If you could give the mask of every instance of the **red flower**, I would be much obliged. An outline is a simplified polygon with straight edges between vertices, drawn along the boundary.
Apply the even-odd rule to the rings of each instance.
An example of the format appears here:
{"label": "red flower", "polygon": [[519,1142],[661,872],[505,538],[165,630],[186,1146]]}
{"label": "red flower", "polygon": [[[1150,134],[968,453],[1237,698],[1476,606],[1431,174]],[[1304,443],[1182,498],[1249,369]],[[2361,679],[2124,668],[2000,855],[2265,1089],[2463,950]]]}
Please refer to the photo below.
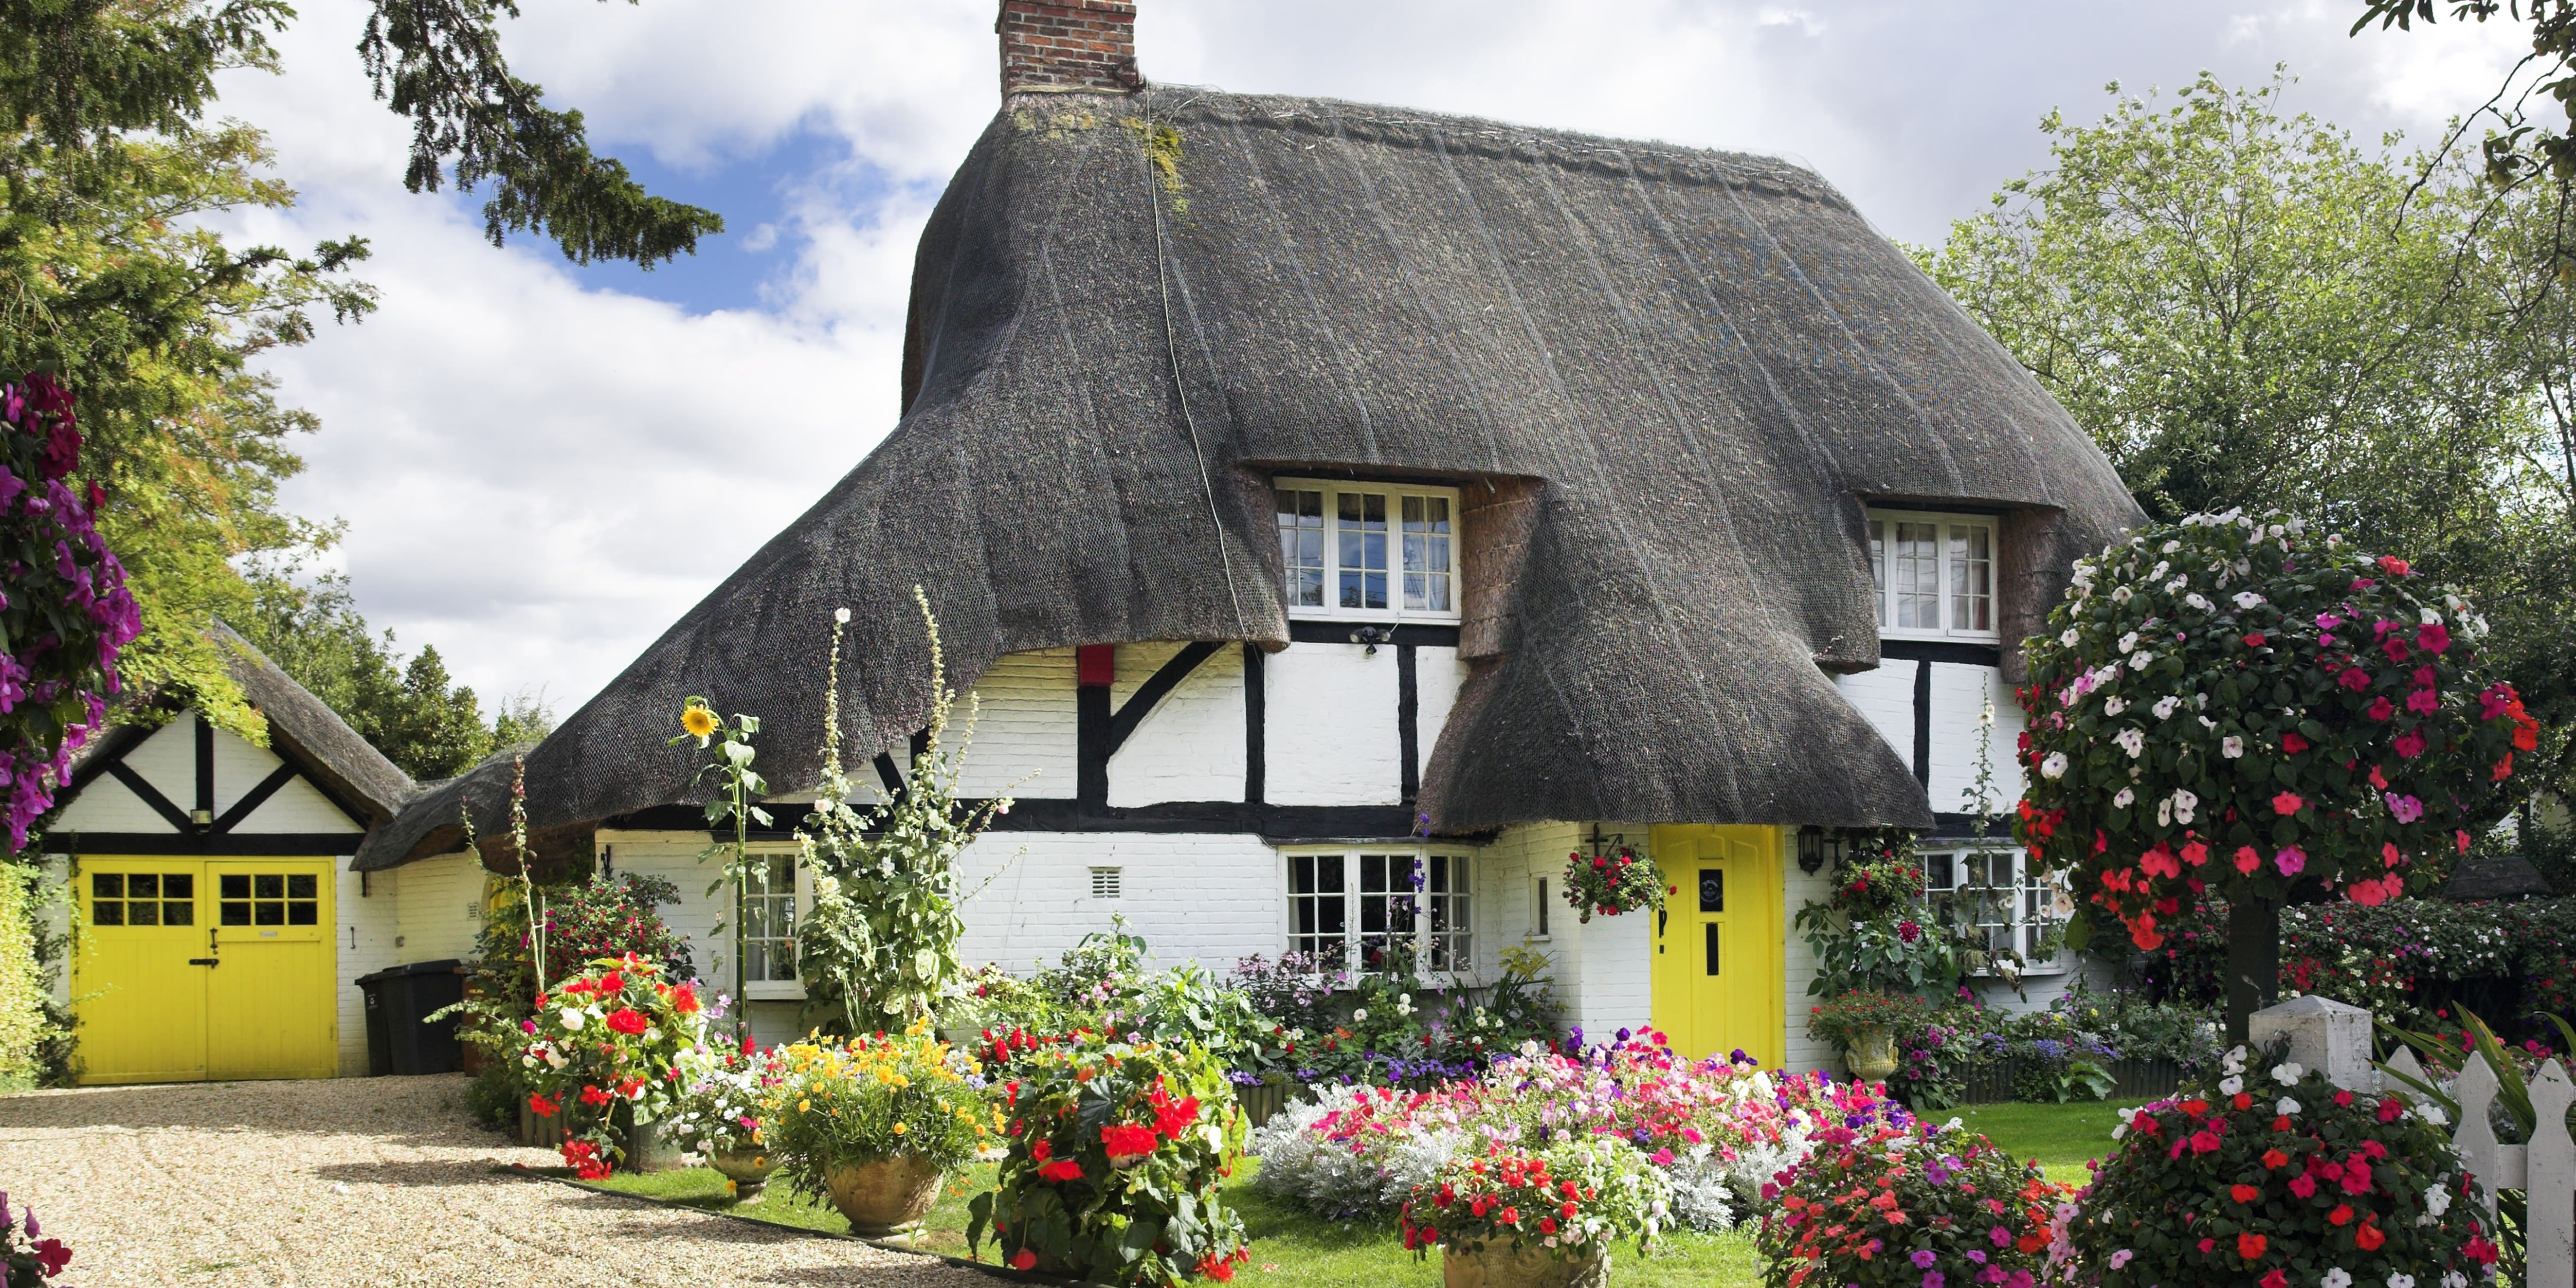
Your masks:
{"label": "red flower", "polygon": [[1041,1179],[1053,1183],[1058,1183],[1082,1178],[1082,1171],[1078,1162],[1070,1159],[1058,1159],[1044,1164],[1037,1170]]}
{"label": "red flower", "polygon": [[1154,1151],[1157,1141],[1156,1131],[1150,1126],[1126,1124],[1104,1126],[1101,1130],[1102,1140],[1111,1162],[1117,1164],[1149,1155]]}
{"label": "red flower", "polygon": [[2283,735],[2282,740],[2282,749],[2285,754],[2297,754],[2308,749],[2311,744],[2302,736],[2294,731]]}
{"label": "red flower", "polygon": [[2277,794],[2271,801],[2277,813],[2284,816],[2296,814],[2305,804],[2302,798],[2294,793],[2286,791]]}
{"label": "red flower", "polygon": [[2266,1169],[2277,1169],[2287,1164],[2289,1160],[2287,1155],[2278,1149],[2272,1149],[2266,1151],[2261,1160]]}
{"label": "red flower", "polygon": [[551,1117],[559,1111],[560,1105],[559,1101],[540,1094],[531,1094],[528,1102],[531,1113],[538,1117]]}
{"label": "red flower", "polygon": [[605,1016],[605,1023],[613,1031],[630,1036],[641,1035],[651,1022],[642,1014],[628,1007],[621,1007]]}
{"label": "red flower", "polygon": [[2262,1258],[2268,1246],[2268,1238],[2262,1234],[2243,1233],[2237,1236],[2237,1252],[2241,1258],[2250,1261]]}
{"label": "red flower", "polygon": [[1024,1248],[1010,1257],[1010,1264],[1013,1268],[1024,1271],[1029,1271],[1034,1269],[1037,1263],[1037,1258],[1034,1252]]}
{"label": "red flower", "polygon": [[2365,1224],[2355,1231],[2355,1242],[2360,1249],[2366,1251],[2375,1251],[2384,1244],[2386,1236],[2375,1224]]}
{"label": "red flower", "polygon": [[2261,1189],[2256,1186],[2239,1183],[2232,1186],[2230,1193],[2235,1202],[2243,1204],[2250,1204],[2261,1198]]}
{"label": "red flower", "polygon": [[2267,1273],[2259,1282],[2261,1288],[2287,1288],[2287,1279],[2284,1271],[2276,1267]]}
{"label": "red flower", "polygon": [[2382,571],[2397,576],[2409,575],[2411,569],[2407,561],[2392,555],[2383,555],[2378,558],[2377,565]]}
{"label": "red flower", "polygon": [[694,992],[693,984],[682,984],[671,991],[669,997],[675,1011],[679,1014],[686,1015],[696,1013],[701,1009],[701,1005]]}
{"label": "red flower", "polygon": [[580,1094],[580,1100],[587,1105],[605,1105],[611,1103],[613,1097],[599,1086],[591,1085],[583,1088]]}

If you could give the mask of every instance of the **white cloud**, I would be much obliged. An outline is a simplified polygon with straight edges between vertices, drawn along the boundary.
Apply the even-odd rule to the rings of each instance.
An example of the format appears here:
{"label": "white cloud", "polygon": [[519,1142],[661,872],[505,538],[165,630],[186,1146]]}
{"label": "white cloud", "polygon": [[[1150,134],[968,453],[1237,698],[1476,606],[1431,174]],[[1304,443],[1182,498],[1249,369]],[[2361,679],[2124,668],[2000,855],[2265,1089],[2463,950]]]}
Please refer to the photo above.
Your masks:
{"label": "white cloud", "polygon": [[[222,110],[269,127],[305,204],[287,216],[245,220],[241,232],[290,244],[357,231],[374,238],[383,312],[274,359],[286,396],[324,418],[288,501],[306,514],[347,520],[346,566],[370,619],[444,651],[459,674],[490,693],[544,684],[566,706],[578,704],[861,456],[892,423],[910,258],[927,206],[997,104],[992,0],[682,0],[534,6],[507,34],[517,70],[584,111],[602,150],[710,174],[815,134],[833,145],[809,173],[764,173],[786,200],[777,216],[731,211],[749,272],[767,271],[754,308],[701,313],[586,283],[543,242],[484,245],[475,199],[403,194],[404,124],[371,101],[351,49],[365,11],[359,0],[316,0],[286,41],[286,77],[231,76]],[[2204,67],[2245,83],[2286,59],[2303,78],[2295,105],[2372,137],[2391,127],[2429,141],[2445,116],[2480,102],[2517,51],[2510,29],[2457,27],[2345,39],[2349,3],[2180,0],[2149,6],[2035,6],[2008,0],[1853,0],[1827,7],[1744,0],[1142,0],[1140,62],[1156,79],[1249,91],[1309,93],[1790,156],[1817,167],[1893,235],[1925,241],[2046,156],[2034,123],[2053,106],[2080,120],[2100,110],[2103,83],[2180,85]]]}

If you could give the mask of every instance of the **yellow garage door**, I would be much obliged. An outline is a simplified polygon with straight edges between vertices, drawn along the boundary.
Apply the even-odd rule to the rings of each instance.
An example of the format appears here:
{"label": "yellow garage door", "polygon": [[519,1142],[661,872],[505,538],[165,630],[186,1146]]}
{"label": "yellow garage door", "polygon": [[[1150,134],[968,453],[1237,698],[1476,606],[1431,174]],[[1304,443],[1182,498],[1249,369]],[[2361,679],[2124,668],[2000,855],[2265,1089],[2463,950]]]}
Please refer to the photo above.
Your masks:
{"label": "yellow garage door", "polygon": [[337,1070],[331,859],[214,859],[83,857],[77,884],[81,925],[74,984],[84,1081],[99,1083],[332,1076]]}
{"label": "yellow garage door", "polygon": [[1675,825],[1653,828],[1651,853],[1669,883],[1679,888],[1657,919],[1651,977],[1653,1019],[1676,1051],[1695,1059],[1742,1050],[1768,1068],[1780,1068],[1785,1052],[1784,938],[1780,830],[1772,827]]}

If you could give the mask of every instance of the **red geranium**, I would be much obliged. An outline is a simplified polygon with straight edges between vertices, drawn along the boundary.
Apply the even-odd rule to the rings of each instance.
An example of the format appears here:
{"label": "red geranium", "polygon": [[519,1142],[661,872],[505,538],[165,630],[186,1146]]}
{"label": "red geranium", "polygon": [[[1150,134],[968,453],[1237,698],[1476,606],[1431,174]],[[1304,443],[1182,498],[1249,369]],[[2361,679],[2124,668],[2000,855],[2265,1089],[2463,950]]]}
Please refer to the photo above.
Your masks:
{"label": "red geranium", "polygon": [[605,1024],[613,1031],[630,1036],[641,1035],[651,1024],[646,1016],[628,1007],[621,1007],[605,1016]]}

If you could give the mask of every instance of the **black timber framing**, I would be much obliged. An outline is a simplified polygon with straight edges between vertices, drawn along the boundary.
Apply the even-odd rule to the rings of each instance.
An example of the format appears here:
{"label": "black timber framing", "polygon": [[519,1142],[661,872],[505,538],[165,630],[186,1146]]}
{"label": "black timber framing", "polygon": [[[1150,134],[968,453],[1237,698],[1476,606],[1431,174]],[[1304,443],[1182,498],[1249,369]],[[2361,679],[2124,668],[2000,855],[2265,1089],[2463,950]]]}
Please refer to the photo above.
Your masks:
{"label": "black timber framing", "polygon": [[214,730],[202,714],[191,712],[194,745],[195,791],[194,809],[197,817],[212,821],[215,796],[215,749]]}
{"label": "black timber framing", "polygon": [[1244,803],[1255,806],[1266,800],[1266,654],[1258,645],[1246,643],[1242,646],[1244,655],[1244,693],[1246,734]]}
{"label": "black timber framing", "polygon": [[365,833],[207,833],[192,834],[114,833],[64,833],[47,841],[49,852],[93,855],[135,855],[241,857],[345,856],[355,853]]}
{"label": "black timber framing", "polygon": [[178,831],[184,833],[194,831],[194,825],[187,812],[181,809],[138,773],[125,764],[121,758],[105,767],[106,772],[167,821]]}
{"label": "black timber framing", "polygon": [[1927,792],[1931,768],[1931,682],[1930,660],[1917,660],[1913,690],[1913,769],[1918,782]]}
{"label": "black timber framing", "polygon": [[1409,643],[1397,643],[1398,676],[1399,800],[1409,806],[1417,802],[1419,796],[1418,729],[1419,698],[1417,660],[1417,646]]}
{"label": "black timber framing", "polygon": [[245,819],[288,783],[301,776],[300,771],[290,761],[282,763],[254,786],[213,822],[212,831],[218,834],[229,833],[241,821]]}
{"label": "black timber framing", "polygon": [[1352,637],[1363,629],[1389,630],[1390,638],[1379,642],[1413,646],[1458,647],[1461,628],[1453,625],[1400,624],[1389,627],[1382,623],[1335,621],[1290,621],[1289,637],[1292,643],[1358,644],[1363,642]]}
{"label": "black timber framing", "polygon": [[1998,645],[1957,642],[1902,639],[1881,640],[1881,658],[1887,660],[1934,662],[1991,667],[2001,667],[2001,649]]}
{"label": "black timber framing", "polygon": [[[1123,808],[1088,808],[1076,799],[1017,799],[1010,813],[994,817],[990,829],[997,832],[1059,832],[1222,833],[1255,834],[1274,841],[1367,839],[1389,841],[1416,837],[1414,811],[1403,805],[1347,806],[1287,806],[1228,801],[1170,802]],[[667,805],[610,818],[599,825],[606,830],[703,832],[720,840],[730,840],[730,830],[718,837],[706,824],[702,810],[686,805]],[[751,839],[773,841],[793,837],[788,828],[752,829]],[[961,809],[974,810],[982,801],[960,799]],[[1481,832],[1472,837],[1443,837],[1447,840],[1474,840],[1491,836]]]}
{"label": "black timber framing", "polygon": [[1214,642],[1194,642],[1187,645],[1148,678],[1111,717],[1107,747],[1108,754],[1112,757],[1161,701],[1222,646]]}

